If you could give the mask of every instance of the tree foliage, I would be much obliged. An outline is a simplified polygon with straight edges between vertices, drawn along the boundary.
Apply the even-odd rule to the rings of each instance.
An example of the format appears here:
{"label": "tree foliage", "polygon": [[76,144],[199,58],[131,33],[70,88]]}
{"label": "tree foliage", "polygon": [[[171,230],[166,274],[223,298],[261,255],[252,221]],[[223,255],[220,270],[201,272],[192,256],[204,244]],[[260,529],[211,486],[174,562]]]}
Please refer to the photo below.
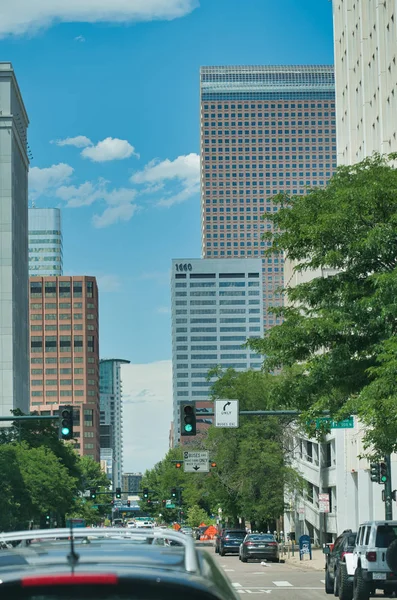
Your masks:
{"label": "tree foliage", "polygon": [[[166,457],[151,470],[145,473],[142,485],[152,490],[152,498],[169,498],[171,487],[182,487],[183,511],[190,517],[189,508],[198,506],[208,518],[218,515],[218,509],[222,508],[222,517],[234,525],[243,519],[256,523],[257,527],[274,526],[274,522],[284,511],[284,487],[299,488],[299,478],[289,465],[288,448],[288,420],[274,417],[242,418],[239,429],[218,429],[212,426],[201,442],[196,441],[195,449],[209,450],[210,459],[218,465],[207,473],[184,473],[182,469],[176,469],[174,461],[182,458],[182,448],[170,450]],[[225,372],[217,370],[210,373],[208,377],[219,376],[213,387],[214,398],[238,398],[242,409],[253,410],[270,408],[272,376],[258,372],[237,373],[231,369]],[[161,512],[170,521],[178,519],[177,511],[166,509]],[[153,517],[158,513],[158,504],[152,504]],[[144,510],[147,505],[143,502],[141,506]]]}
{"label": "tree foliage", "polygon": [[275,230],[266,236],[272,243],[267,252],[280,252],[294,262],[296,271],[316,269],[328,270],[329,276],[316,278],[285,290],[290,305],[274,309],[284,322],[268,331],[264,339],[250,340],[249,347],[265,356],[264,366],[267,373],[280,369],[272,389],[273,404],[280,403],[304,411],[303,422],[327,409],[336,418],[343,418],[355,413],[366,426],[365,443],[386,454],[397,449],[397,419],[396,415],[397,385],[394,374],[396,365],[397,297],[397,171],[391,166],[397,155],[375,155],[353,166],[339,167],[325,189],[312,189],[305,197],[282,195],[273,198],[282,208],[271,216]]}

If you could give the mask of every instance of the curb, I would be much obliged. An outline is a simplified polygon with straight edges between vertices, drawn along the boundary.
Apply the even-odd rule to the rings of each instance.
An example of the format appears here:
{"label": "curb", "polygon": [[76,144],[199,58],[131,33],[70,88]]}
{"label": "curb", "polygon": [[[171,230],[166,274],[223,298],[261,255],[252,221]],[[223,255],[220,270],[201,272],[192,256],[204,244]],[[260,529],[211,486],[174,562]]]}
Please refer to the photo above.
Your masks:
{"label": "curb", "polygon": [[301,561],[298,559],[295,560],[286,558],[285,560],[285,564],[296,568],[302,570],[306,570],[325,571],[325,567],[324,565],[320,566],[316,564],[309,560]]}

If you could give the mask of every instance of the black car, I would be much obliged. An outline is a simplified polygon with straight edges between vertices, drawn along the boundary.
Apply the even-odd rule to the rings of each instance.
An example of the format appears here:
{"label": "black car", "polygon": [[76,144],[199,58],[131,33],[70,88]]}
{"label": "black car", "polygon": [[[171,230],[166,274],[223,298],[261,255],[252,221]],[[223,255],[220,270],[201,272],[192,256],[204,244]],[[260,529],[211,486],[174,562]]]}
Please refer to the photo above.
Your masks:
{"label": "black car", "polygon": [[[16,548],[0,549],[0,599],[27,600],[89,600],[130,600],[135,597],[141,600],[185,600],[186,596],[191,600],[237,600],[238,596],[229,581],[217,565],[209,553],[196,548],[192,537],[169,530],[151,530],[104,528],[92,529],[80,528],[71,533],[69,529],[40,530],[1,534],[4,543],[20,542]],[[179,543],[180,547],[169,547],[169,540]]]}
{"label": "black car", "polygon": [[345,555],[353,552],[355,545],[356,537],[356,533],[349,529],[340,534],[333,545],[327,549],[326,555],[325,590],[327,594],[333,594],[339,596],[347,600],[352,597],[353,583],[353,578],[348,578],[346,574],[346,569],[342,569],[345,564]]}
{"label": "black car", "polygon": [[245,530],[243,530],[235,528],[224,528],[220,530],[220,532],[216,535],[215,540],[215,553],[220,553],[221,543],[225,536],[236,533],[236,534],[245,536],[246,534]]}
{"label": "black car", "polygon": [[278,543],[273,534],[256,533],[258,534],[247,534],[245,537],[240,549],[239,558],[242,562],[246,562],[250,559],[266,559],[275,562],[279,562],[279,550]]}
{"label": "black car", "polygon": [[225,531],[219,540],[219,555],[224,556],[228,553],[238,554],[240,546],[245,538],[246,534],[245,530],[225,530]]}

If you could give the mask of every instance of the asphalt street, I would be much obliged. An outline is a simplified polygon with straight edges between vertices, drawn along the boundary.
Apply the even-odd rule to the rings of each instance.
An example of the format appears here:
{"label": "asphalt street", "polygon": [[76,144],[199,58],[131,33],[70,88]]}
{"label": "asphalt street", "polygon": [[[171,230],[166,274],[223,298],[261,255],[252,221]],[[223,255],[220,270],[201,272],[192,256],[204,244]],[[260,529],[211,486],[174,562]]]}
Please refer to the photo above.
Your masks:
{"label": "asphalt street", "polygon": [[228,555],[221,557],[213,552],[213,548],[206,548],[215,558],[217,562],[231,581],[239,595],[246,597],[253,594],[262,597],[274,596],[274,600],[304,600],[308,599],[319,600],[325,600],[332,597],[326,595],[324,589],[324,571],[318,571],[308,568],[294,566],[282,563],[267,563],[263,566],[260,560],[243,563],[239,561],[238,556]]}

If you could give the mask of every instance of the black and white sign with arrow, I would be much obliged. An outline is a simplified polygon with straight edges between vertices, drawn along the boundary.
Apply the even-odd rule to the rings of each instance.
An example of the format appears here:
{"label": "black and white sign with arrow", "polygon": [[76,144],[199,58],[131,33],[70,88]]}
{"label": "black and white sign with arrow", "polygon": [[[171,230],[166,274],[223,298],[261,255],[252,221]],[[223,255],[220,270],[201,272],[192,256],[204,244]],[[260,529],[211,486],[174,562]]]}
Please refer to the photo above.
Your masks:
{"label": "black and white sign with arrow", "polygon": [[209,472],[210,469],[209,464],[209,451],[191,452],[185,451],[183,460],[184,472]]}
{"label": "black and white sign with arrow", "polygon": [[215,426],[222,428],[239,428],[239,400],[224,400],[215,400]]}

